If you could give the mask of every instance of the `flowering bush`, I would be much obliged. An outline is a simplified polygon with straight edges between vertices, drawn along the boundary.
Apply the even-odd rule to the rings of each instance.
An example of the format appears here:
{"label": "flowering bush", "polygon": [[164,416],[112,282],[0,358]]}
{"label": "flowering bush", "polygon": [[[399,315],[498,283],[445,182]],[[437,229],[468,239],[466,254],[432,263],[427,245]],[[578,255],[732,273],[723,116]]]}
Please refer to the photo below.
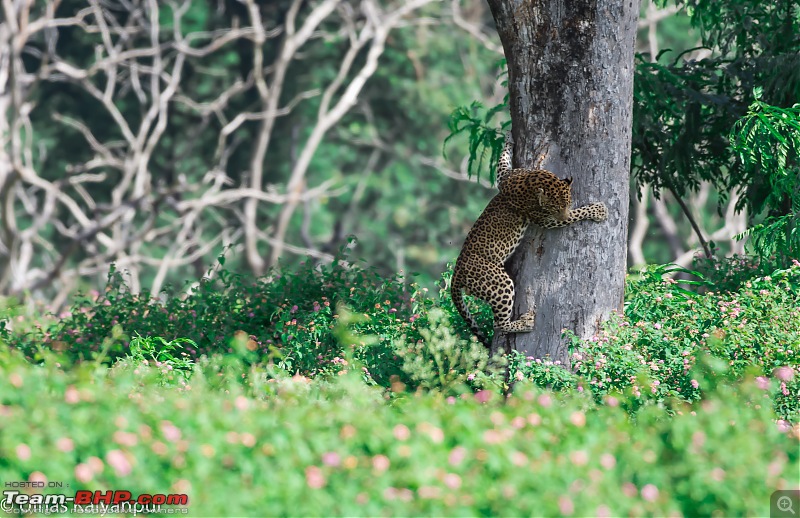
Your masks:
{"label": "flowering bush", "polygon": [[773,396],[776,411],[783,420],[800,421],[800,305],[798,298],[800,267],[794,266],[775,275],[746,281],[739,292],[708,292],[700,294],[682,289],[674,279],[662,278],[661,270],[655,269],[644,273],[641,279],[629,283],[624,315],[616,315],[606,323],[600,334],[587,341],[582,341],[570,334],[572,371],[568,371],[547,361],[536,362],[518,355],[512,363],[524,377],[555,388],[570,387],[591,392],[599,399],[607,393],[629,391],[638,399],[636,405],[673,398],[691,401],[699,399],[704,388],[699,380],[692,376],[699,356],[709,355],[727,365],[726,376],[735,380],[752,371],[758,377],[760,386]]}
{"label": "flowering bush", "polygon": [[112,267],[104,293],[79,297],[71,309],[52,321],[9,331],[0,320],[0,335],[32,359],[38,358],[41,345],[68,353],[71,360],[101,358],[108,363],[131,353],[131,340],[137,337],[156,338],[168,343],[184,341],[183,353],[187,360],[217,352],[234,353],[231,336],[245,334],[243,344],[248,350],[252,361],[270,361],[289,372],[311,376],[340,371],[345,352],[332,333],[339,316],[335,308],[343,302],[355,312],[367,316],[353,325],[357,331],[380,337],[378,348],[356,344],[356,356],[375,367],[370,372],[385,384],[390,377],[401,373],[398,360],[391,347],[391,341],[406,335],[418,337],[424,291],[407,286],[400,277],[382,278],[373,270],[337,261],[330,265],[317,267],[309,263],[292,272],[274,272],[257,279],[231,273],[220,267],[213,281],[205,280],[182,296],[170,296],[165,293],[158,299],[145,292],[136,295],[128,289],[121,274]]}
{"label": "flowering bush", "polygon": [[[569,335],[571,367],[518,354],[510,358],[510,373],[518,382],[514,396],[502,403],[497,365],[472,338],[446,295],[446,277],[437,296],[397,278],[383,279],[372,271],[339,264],[250,279],[220,270],[214,282],[204,282],[184,297],[133,295],[113,270],[105,293],[83,298],[65,315],[27,321],[19,308],[4,309],[0,335],[0,478],[7,481],[59,481],[73,490],[124,489],[141,493],[188,493],[192,514],[211,516],[444,514],[560,515],[766,515],[773,489],[797,489],[800,391],[800,267],[742,281],[738,291],[721,292],[708,283],[691,292],[652,268],[629,280],[625,311],[607,322],[599,335],[585,342]],[[488,308],[478,305],[475,313],[490,327]]]}
{"label": "flowering bush", "polygon": [[382,390],[365,385],[356,369],[331,379],[277,376],[266,367],[253,367],[234,354],[198,360],[187,385],[166,387],[152,381],[163,376],[158,367],[118,363],[111,367],[89,362],[64,370],[59,359],[46,352],[40,365],[31,365],[21,354],[0,344],[0,478],[5,481],[61,482],[69,491],[123,489],[134,493],[187,493],[192,516],[535,515],[598,516],[647,515],[768,515],[770,493],[777,489],[797,489],[799,427],[776,426],[769,402],[758,382],[749,378],[734,384],[709,384],[701,404],[672,404],[670,420],[659,407],[646,407],[633,422],[621,407],[627,404],[624,396],[606,397],[603,405],[578,392],[553,392],[521,383],[508,402],[489,390],[447,397],[437,391],[398,394],[388,403]]}
{"label": "flowering bush", "polygon": [[[184,343],[175,361],[190,363],[205,353],[240,353],[250,364],[267,363],[291,375],[330,377],[349,369],[353,360],[360,362],[360,371],[368,382],[386,387],[400,383],[410,390],[451,388],[465,381],[476,390],[492,380],[482,376],[488,361],[453,306],[447,291],[448,270],[436,295],[396,277],[385,279],[369,269],[337,262],[320,268],[306,265],[294,272],[274,273],[256,280],[219,270],[215,281],[202,282],[186,296],[151,299],[148,294],[131,294],[119,273],[112,270],[105,293],[80,299],[64,317],[48,325],[17,326],[14,333],[5,332],[6,339],[32,359],[39,358],[41,345],[70,354],[62,360],[68,363],[86,357],[108,362],[134,354],[130,336],[167,344]],[[692,374],[699,357],[707,354],[728,364],[727,376],[736,380],[751,371],[772,398],[779,418],[796,422],[800,418],[800,269],[799,265],[767,276],[742,280],[739,291],[718,291],[710,281],[695,281],[695,292],[662,275],[669,269],[657,266],[629,279],[624,313],[611,318],[596,337],[584,342],[568,334],[571,368],[518,355],[510,358],[513,378],[557,389],[571,388],[592,393],[599,402],[605,394],[629,391],[636,397],[629,410],[674,397],[689,402],[700,398],[704,387]],[[343,304],[352,309],[347,320],[353,333],[346,339],[337,338],[334,331],[342,318]],[[486,305],[475,304],[475,313],[491,335],[491,314]],[[150,356],[164,353],[164,346],[149,351]]]}

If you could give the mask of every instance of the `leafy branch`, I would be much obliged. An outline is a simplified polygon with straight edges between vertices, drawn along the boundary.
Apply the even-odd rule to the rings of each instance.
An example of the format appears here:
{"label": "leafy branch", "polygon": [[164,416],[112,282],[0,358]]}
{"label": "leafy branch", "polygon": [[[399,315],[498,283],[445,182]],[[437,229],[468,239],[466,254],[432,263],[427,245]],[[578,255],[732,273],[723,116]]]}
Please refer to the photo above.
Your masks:
{"label": "leafy branch", "polygon": [[[475,174],[479,180],[481,171],[488,154],[489,180],[493,185],[496,181],[497,164],[503,149],[505,132],[512,126],[509,118],[498,126],[492,121],[499,112],[508,112],[508,94],[506,94],[502,102],[488,109],[481,102],[475,101],[468,106],[460,106],[454,109],[448,122],[450,133],[444,141],[443,146],[443,154],[446,158],[446,147],[449,141],[456,136],[464,133],[468,133],[468,165],[467,170],[470,177]],[[501,60],[499,64],[502,70],[500,76],[507,75],[506,60]],[[502,81],[503,86],[507,86],[507,78]]]}
{"label": "leafy branch", "polygon": [[788,259],[800,256],[800,159],[800,103],[788,108],[773,106],[762,101],[762,88],[754,88],[754,99],[746,115],[736,122],[729,135],[731,146],[741,163],[749,184],[765,183],[768,194],[756,209],[761,212],[765,209],[771,209],[764,222],[747,230],[740,237],[751,236],[751,248],[762,258]]}

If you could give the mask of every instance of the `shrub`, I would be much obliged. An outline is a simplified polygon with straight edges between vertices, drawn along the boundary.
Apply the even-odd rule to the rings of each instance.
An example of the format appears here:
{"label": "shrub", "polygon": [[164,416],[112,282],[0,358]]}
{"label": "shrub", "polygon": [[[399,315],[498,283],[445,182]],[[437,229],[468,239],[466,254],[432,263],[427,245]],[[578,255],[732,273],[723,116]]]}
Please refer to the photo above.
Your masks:
{"label": "shrub", "polygon": [[[368,382],[385,387],[400,383],[412,391],[418,388],[451,391],[466,381],[475,390],[494,382],[480,374],[488,364],[463,321],[454,308],[447,289],[449,270],[434,294],[396,277],[384,279],[371,270],[339,262],[322,268],[306,265],[293,272],[276,273],[256,280],[219,270],[215,281],[204,282],[185,296],[153,299],[147,294],[133,294],[127,289],[118,272],[112,270],[106,292],[99,297],[79,299],[68,316],[51,327],[15,329],[7,340],[31,359],[41,358],[42,346],[69,353],[64,362],[101,358],[106,362],[131,354],[130,337],[170,344],[186,340],[177,358],[193,362],[204,354],[246,352],[243,357],[251,364],[269,364],[291,375],[331,377],[350,367],[355,360]],[[656,266],[628,279],[625,312],[608,320],[599,334],[584,342],[566,333],[570,349],[571,369],[518,355],[510,357],[512,376],[551,388],[587,390],[599,400],[608,392],[631,391],[640,401],[631,410],[647,402],[676,397],[689,402],[699,398],[704,387],[690,374],[699,357],[707,353],[730,364],[730,378],[742,378],[750,368],[769,389],[781,419],[800,421],[800,265],[742,282],[737,291],[719,291],[708,280],[692,281],[699,290],[691,291],[664,275],[675,268]],[[475,312],[487,328],[492,324],[487,304],[475,304]],[[333,331],[344,317],[352,333],[344,340]],[[351,308],[345,317],[343,305]]]}
{"label": "shrub", "polygon": [[797,445],[799,428],[776,427],[766,394],[751,377],[733,385],[709,383],[703,402],[693,405],[667,401],[675,416],[668,420],[658,407],[647,407],[632,421],[621,408],[625,399],[607,397],[605,406],[580,393],[555,393],[522,384],[507,402],[488,390],[456,397],[430,392],[396,397],[387,403],[382,390],[365,385],[356,369],[327,380],[276,376],[268,367],[250,366],[234,354],[198,360],[187,386],[160,387],[161,372],[152,366],[85,362],[65,371],[48,352],[39,365],[31,365],[17,352],[0,345],[0,479],[7,481],[59,481],[70,490],[125,489],[134,493],[187,493],[192,516],[472,515],[767,515],[772,490],[793,488],[800,465]]}
{"label": "shrub", "polygon": [[664,268],[646,270],[640,279],[629,282],[624,315],[615,315],[605,323],[601,333],[584,342],[569,333],[572,371],[546,361],[537,362],[517,356],[511,363],[523,376],[540,384],[559,388],[570,387],[589,391],[599,398],[610,392],[630,391],[643,403],[648,400],[656,402],[672,397],[691,402],[699,398],[704,387],[691,375],[699,357],[707,354],[729,365],[728,376],[737,380],[750,371],[759,377],[759,383],[773,395],[776,410],[782,419],[800,422],[800,305],[797,300],[800,281],[800,267],[794,266],[769,276],[747,281],[739,292],[709,292],[700,294],[682,289],[674,279],[663,278]]}

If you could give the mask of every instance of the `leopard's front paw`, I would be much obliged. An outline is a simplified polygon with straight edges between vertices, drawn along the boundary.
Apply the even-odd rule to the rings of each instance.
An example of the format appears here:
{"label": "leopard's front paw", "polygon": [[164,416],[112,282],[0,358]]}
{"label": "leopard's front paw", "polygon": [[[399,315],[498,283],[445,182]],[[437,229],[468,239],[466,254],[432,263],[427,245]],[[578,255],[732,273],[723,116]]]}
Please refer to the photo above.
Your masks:
{"label": "leopard's front paw", "polygon": [[601,222],[607,220],[609,214],[608,209],[604,203],[600,202],[601,203],[595,203],[590,206],[590,219],[597,222]]}
{"label": "leopard's front paw", "polygon": [[536,313],[535,309],[532,309],[520,316],[519,320],[525,323],[526,327],[532,329],[535,324],[535,319]]}

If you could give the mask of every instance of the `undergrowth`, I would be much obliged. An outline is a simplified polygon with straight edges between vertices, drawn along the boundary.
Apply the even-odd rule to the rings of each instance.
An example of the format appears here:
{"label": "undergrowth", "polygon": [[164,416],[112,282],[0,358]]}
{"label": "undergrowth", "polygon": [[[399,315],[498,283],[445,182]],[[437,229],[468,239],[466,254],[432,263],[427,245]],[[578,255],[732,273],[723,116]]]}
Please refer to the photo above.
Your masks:
{"label": "undergrowth", "polygon": [[[0,331],[9,344],[32,361],[41,361],[43,349],[62,353],[64,365],[91,360],[111,364],[120,358],[131,357],[180,373],[203,356],[238,353],[253,365],[266,365],[290,375],[329,378],[352,368],[355,361],[365,382],[387,388],[402,385],[407,390],[442,390],[446,393],[464,382],[475,390],[503,383],[485,373],[489,358],[459,317],[448,294],[449,270],[434,293],[398,277],[384,278],[368,268],[340,261],[318,267],[309,263],[292,272],[271,272],[258,280],[219,269],[216,275],[182,296],[153,297],[148,293],[132,294],[117,271],[112,269],[104,293],[78,299],[67,314],[49,324],[24,321],[24,316],[9,317]],[[705,387],[690,374],[699,357],[708,355],[728,364],[731,380],[752,374],[771,395],[779,418],[795,422],[800,419],[800,265],[746,280],[737,269],[739,290],[725,292],[716,287],[732,277],[723,270],[739,263],[722,263],[723,271],[716,278],[696,272],[693,291],[668,276],[675,268],[655,266],[629,278],[624,313],[611,316],[599,334],[586,341],[564,332],[570,351],[570,367],[544,359],[532,359],[519,352],[509,358],[512,380],[529,380],[543,387],[588,391],[599,401],[607,394],[630,392],[638,400],[633,409],[675,398],[689,402],[699,399]],[[475,305],[475,312],[486,328],[492,321],[486,305]],[[349,323],[347,337],[337,336],[335,329],[344,315]]]}

